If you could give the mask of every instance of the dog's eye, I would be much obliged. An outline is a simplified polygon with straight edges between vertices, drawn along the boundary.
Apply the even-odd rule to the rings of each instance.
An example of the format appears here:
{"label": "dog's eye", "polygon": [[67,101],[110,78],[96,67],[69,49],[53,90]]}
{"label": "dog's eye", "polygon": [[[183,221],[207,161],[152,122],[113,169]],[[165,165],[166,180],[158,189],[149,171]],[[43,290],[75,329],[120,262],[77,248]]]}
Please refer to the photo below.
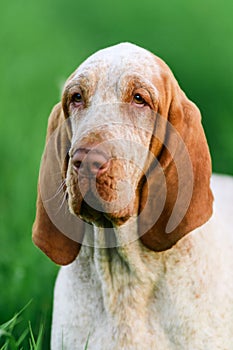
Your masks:
{"label": "dog's eye", "polygon": [[138,93],[136,93],[133,97],[133,101],[135,104],[142,105],[146,105],[146,102],[142,96]]}
{"label": "dog's eye", "polygon": [[82,103],[83,101],[82,95],[79,93],[75,93],[72,97],[72,102],[77,103]]}

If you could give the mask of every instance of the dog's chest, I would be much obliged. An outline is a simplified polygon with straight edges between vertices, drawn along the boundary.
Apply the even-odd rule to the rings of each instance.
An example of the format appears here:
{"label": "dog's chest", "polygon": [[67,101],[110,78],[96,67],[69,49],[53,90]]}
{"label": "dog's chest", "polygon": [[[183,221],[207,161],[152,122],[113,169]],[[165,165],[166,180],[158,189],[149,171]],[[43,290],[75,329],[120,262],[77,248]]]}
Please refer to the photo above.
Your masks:
{"label": "dog's chest", "polygon": [[[155,291],[153,275],[149,272],[141,276],[137,276],[136,272],[130,270],[129,266],[115,253],[114,249],[110,250],[99,250],[99,252],[92,255],[90,254],[91,248],[85,248],[81,253],[76,263],[66,268],[61,269],[57,282],[55,297],[56,308],[54,308],[53,323],[53,331],[56,327],[63,330],[63,335],[67,349],[71,348],[75,341],[77,349],[83,349],[86,342],[88,341],[88,349],[93,350],[124,349],[131,350],[142,349],[142,344],[148,349],[153,349],[158,341],[161,342],[164,337],[163,333],[158,329],[159,319],[155,320],[155,308],[153,307]],[[155,337],[155,328],[158,336]],[[157,271],[157,279],[159,276],[159,271]],[[63,321],[59,315],[62,315]],[[63,328],[61,323],[64,323]]]}
{"label": "dog's chest", "polygon": [[[124,261],[112,250],[101,249],[97,252],[92,248],[85,247],[81,252],[77,261],[68,267],[62,268],[59,274],[55,291],[53,322],[52,349],[58,350],[83,349],[88,342],[87,350],[122,350],[161,349],[165,350],[196,349],[221,349],[226,331],[222,325],[226,322],[218,314],[218,310],[215,306],[223,298],[218,293],[214,280],[207,280],[204,276],[199,278],[192,260],[187,256],[183,260],[178,256],[170,262],[171,269],[164,262],[164,258],[169,262],[169,254],[164,257],[162,253],[157,259],[153,256],[151,261],[137,259],[135,270]],[[216,342],[216,333],[218,333],[219,348]],[[131,264],[135,256],[131,255]],[[128,251],[128,256],[132,253]]]}

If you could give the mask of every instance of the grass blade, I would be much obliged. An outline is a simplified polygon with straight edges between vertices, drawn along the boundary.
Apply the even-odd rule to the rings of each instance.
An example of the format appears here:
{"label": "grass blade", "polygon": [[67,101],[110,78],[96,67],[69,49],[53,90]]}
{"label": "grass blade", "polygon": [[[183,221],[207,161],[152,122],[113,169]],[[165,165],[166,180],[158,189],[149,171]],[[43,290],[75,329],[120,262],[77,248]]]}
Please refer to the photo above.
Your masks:
{"label": "grass blade", "polygon": [[87,340],[85,346],[84,350],[87,350],[88,349],[88,345],[90,337],[90,332],[89,332]]}

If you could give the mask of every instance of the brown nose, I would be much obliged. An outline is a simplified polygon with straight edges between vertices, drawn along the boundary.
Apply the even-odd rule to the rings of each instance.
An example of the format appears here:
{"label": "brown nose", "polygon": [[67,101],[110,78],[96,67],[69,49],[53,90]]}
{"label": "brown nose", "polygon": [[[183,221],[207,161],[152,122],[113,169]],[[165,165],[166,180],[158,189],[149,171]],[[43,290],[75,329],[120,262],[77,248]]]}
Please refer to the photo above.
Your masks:
{"label": "brown nose", "polygon": [[76,150],[72,158],[72,163],[73,167],[76,172],[77,173],[84,176],[99,176],[106,172],[106,169],[107,171],[109,165],[109,161],[106,155],[101,152],[94,150],[82,148]]}

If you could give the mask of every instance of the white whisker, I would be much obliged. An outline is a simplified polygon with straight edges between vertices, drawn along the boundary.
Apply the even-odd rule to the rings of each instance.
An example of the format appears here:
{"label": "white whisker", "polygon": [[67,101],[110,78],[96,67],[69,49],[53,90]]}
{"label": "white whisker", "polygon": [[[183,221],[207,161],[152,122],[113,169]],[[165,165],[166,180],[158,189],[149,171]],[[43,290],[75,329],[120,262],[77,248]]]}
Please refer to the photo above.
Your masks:
{"label": "white whisker", "polygon": [[58,214],[61,210],[66,200],[66,197],[67,193],[65,192],[62,197],[61,203],[56,212],[55,215],[59,215]]}
{"label": "white whisker", "polygon": [[65,181],[64,179],[58,187],[57,190],[53,196],[45,200],[44,201],[44,202],[48,202],[54,200],[64,189]]}

